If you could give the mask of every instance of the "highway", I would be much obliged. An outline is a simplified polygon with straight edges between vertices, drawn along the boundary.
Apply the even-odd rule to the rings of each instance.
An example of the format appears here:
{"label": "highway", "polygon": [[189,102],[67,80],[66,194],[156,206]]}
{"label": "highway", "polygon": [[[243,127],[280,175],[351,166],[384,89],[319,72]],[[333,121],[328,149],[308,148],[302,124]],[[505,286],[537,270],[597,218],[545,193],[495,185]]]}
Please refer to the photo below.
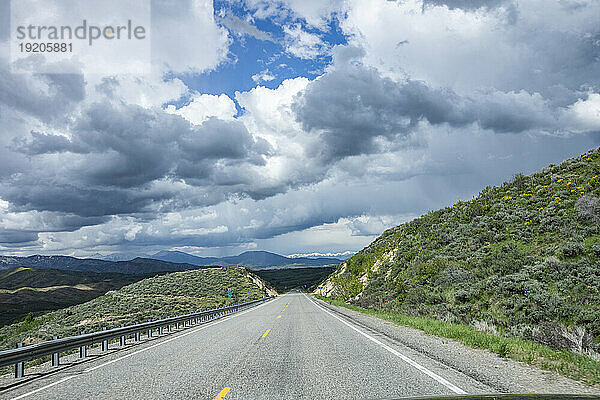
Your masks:
{"label": "highway", "polygon": [[325,307],[304,293],[290,292],[260,306],[205,324],[84,362],[3,391],[0,398],[55,399],[143,399],[163,398],[184,399],[388,399],[412,396],[493,393],[494,389],[425,355],[364,327],[350,319]]}

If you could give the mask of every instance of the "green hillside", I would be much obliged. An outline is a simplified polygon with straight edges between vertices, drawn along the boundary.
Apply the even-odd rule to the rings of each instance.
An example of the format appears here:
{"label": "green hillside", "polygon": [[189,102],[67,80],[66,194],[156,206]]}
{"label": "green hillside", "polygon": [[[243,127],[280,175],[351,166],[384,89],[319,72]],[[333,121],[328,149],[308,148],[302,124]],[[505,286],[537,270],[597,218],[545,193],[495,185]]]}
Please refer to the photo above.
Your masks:
{"label": "green hillside", "polygon": [[[129,324],[195,312],[228,304],[242,302],[264,297],[267,293],[261,280],[244,268],[231,267],[188,271],[172,273],[145,279],[123,287],[119,290],[109,292],[88,302],[34,317],[30,316],[21,322],[0,328],[0,350],[11,348],[19,341],[29,344],[51,339],[53,335],[62,337],[101,330],[104,326],[108,328],[117,327],[121,324]],[[228,288],[231,288],[232,298],[228,298]]]}
{"label": "green hillside", "polygon": [[340,265],[326,283],[323,294],[367,308],[434,318],[449,322],[472,325],[478,329],[494,334],[528,339],[557,348],[567,348],[580,352],[599,351],[600,330],[600,150],[596,149],[583,155],[546,168],[529,176],[520,175],[499,187],[486,187],[476,198],[436,211],[386,231],[370,245]]}

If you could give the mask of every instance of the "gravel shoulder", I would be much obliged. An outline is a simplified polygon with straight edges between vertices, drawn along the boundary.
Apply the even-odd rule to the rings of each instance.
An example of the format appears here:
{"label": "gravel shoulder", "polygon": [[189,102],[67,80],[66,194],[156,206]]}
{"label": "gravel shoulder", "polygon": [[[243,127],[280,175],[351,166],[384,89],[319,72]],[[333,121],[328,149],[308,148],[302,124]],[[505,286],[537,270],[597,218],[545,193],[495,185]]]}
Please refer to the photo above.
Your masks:
{"label": "gravel shoulder", "polygon": [[589,394],[600,395],[600,389],[562,376],[557,373],[540,369],[517,361],[501,358],[486,350],[470,348],[452,339],[442,338],[427,334],[419,330],[397,325],[391,322],[342,307],[333,305],[312,297],[313,301],[364,328],[376,332],[467,375],[468,376],[503,393],[546,393]]}

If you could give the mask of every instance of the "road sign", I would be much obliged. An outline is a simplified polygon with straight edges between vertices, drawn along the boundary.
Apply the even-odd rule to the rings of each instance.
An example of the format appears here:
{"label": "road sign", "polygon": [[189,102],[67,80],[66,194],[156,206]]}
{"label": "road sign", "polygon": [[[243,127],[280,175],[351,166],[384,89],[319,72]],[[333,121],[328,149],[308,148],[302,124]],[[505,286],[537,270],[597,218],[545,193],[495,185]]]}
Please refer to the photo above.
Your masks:
{"label": "road sign", "polygon": [[323,287],[322,286],[318,286],[318,289],[323,289]]}
{"label": "road sign", "polygon": [[231,298],[232,296],[231,292],[231,288],[228,288],[228,297]]}

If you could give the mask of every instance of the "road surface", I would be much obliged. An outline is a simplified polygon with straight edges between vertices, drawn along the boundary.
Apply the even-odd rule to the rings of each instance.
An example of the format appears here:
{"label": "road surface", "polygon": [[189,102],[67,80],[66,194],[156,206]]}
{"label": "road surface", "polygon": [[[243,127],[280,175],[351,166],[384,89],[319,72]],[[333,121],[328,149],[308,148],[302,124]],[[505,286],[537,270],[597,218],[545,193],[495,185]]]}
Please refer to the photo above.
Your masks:
{"label": "road surface", "polygon": [[368,399],[395,398],[411,396],[492,393],[494,389],[393,340],[362,327],[347,317],[329,310],[307,295],[299,292],[291,292],[254,308],[205,324],[84,362],[3,391],[0,398],[53,399],[149,399],[157,398],[188,399]]}

